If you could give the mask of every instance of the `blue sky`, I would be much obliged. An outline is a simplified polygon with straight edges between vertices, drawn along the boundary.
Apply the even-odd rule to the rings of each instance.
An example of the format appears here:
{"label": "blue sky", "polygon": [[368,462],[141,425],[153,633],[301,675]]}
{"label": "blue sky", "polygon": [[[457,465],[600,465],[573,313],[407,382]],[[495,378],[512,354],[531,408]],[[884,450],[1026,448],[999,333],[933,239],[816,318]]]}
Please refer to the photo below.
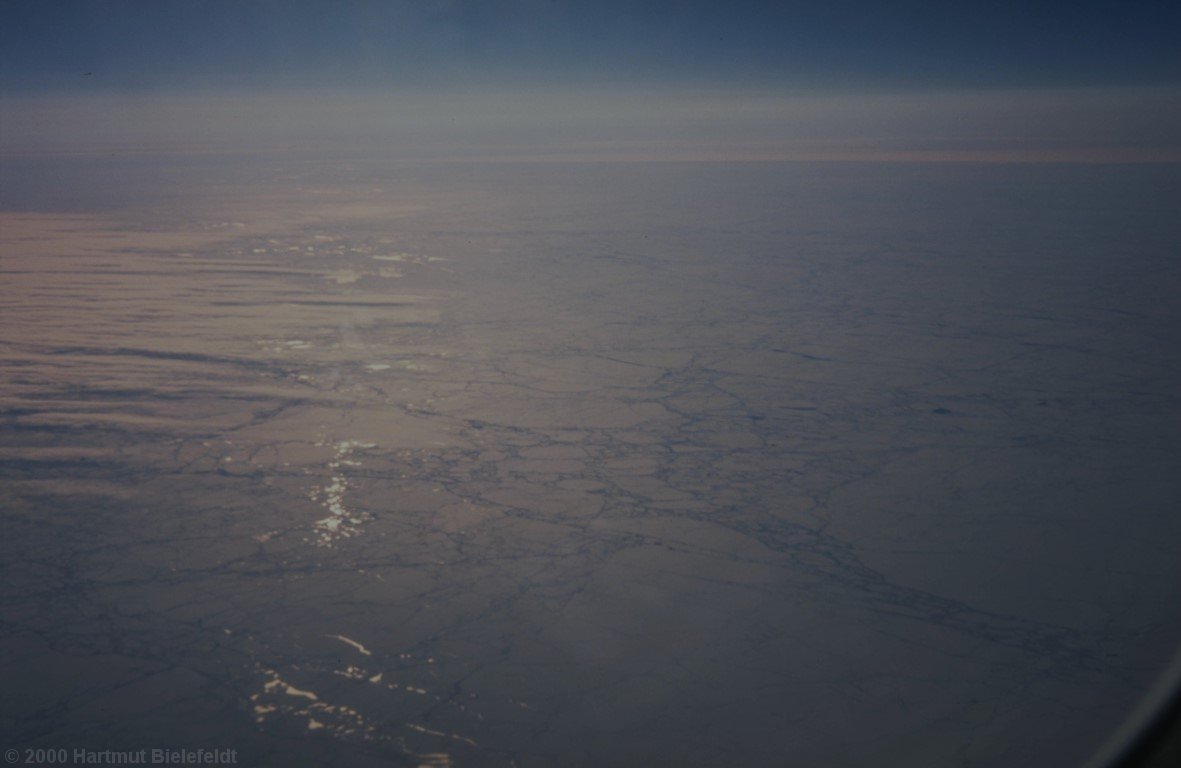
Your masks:
{"label": "blue sky", "polygon": [[[139,88],[151,87],[375,84],[390,85],[476,81],[607,82],[635,81],[781,84],[794,87],[986,87],[1153,84],[1181,82],[1181,3],[1171,2],[881,2],[830,0],[823,2],[631,2],[550,0],[374,2],[171,0],[134,1],[6,0],[0,6],[0,74],[6,89]],[[95,79],[84,84],[75,80],[86,71]]]}
{"label": "blue sky", "polygon": [[386,2],[167,0],[4,0],[0,5],[0,107],[6,126],[0,148],[78,139],[82,126],[92,141],[300,141],[329,136],[423,147],[446,136],[457,147],[568,146],[677,147],[693,153],[724,145],[748,154],[812,151],[821,146],[892,152],[998,149],[1027,152],[1092,150],[1181,157],[1181,2],[869,2],[853,0],[802,3],[521,0]]}

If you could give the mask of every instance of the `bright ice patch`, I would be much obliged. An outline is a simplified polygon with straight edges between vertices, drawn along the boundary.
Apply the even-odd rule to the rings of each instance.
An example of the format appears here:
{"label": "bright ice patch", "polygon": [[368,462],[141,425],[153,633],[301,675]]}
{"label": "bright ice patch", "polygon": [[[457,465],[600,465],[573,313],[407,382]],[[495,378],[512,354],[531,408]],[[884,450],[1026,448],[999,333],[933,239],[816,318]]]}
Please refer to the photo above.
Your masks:
{"label": "bright ice patch", "polygon": [[352,452],[359,448],[373,448],[376,444],[350,440],[338,443],[332,460],[327,465],[332,474],[330,483],[322,488],[314,488],[310,495],[313,498],[321,498],[322,505],[330,512],[329,516],[316,521],[315,526],[318,532],[318,539],[316,543],[320,546],[332,546],[336,539],[351,537],[360,533],[360,525],[371,518],[368,514],[348,509],[344,502],[344,495],[348,488],[348,480],[342,473],[342,467],[359,467],[361,462],[350,459]]}
{"label": "bright ice patch", "polygon": [[342,635],[336,634],[338,635],[328,635],[355,648],[359,652],[367,656],[372,656],[372,654],[365,646],[358,642]]}

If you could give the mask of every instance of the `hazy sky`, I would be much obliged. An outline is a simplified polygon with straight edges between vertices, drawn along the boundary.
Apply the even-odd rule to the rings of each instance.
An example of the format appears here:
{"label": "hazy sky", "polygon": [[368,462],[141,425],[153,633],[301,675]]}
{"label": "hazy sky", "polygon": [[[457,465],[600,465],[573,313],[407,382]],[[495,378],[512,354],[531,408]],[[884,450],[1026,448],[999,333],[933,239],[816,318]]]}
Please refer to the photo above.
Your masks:
{"label": "hazy sky", "polygon": [[563,0],[357,2],[177,0],[98,2],[4,0],[0,5],[0,150],[60,143],[211,142],[397,139],[403,147],[505,152],[524,147],[564,151],[612,145],[618,154],[679,151],[759,154],[809,151],[976,152],[984,149],[1040,153],[1094,151],[1157,158],[1174,157],[1181,142],[1181,3],[1171,2],[812,2],[570,2]]}

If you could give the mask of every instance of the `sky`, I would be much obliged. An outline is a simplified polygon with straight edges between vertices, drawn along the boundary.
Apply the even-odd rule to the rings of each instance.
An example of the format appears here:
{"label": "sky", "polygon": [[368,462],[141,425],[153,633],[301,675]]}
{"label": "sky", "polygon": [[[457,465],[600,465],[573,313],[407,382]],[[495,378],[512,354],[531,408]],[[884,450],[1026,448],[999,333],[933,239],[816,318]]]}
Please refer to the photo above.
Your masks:
{"label": "sky", "polygon": [[756,156],[768,154],[959,153],[1001,152],[1013,156],[1169,159],[1181,155],[1181,2],[1063,2],[698,2],[525,0],[385,2],[261,1],[6,0],[0,4],[0,151],[83,144],[295,145],[332,141],[391,143],[412,154],[576,153]]}

